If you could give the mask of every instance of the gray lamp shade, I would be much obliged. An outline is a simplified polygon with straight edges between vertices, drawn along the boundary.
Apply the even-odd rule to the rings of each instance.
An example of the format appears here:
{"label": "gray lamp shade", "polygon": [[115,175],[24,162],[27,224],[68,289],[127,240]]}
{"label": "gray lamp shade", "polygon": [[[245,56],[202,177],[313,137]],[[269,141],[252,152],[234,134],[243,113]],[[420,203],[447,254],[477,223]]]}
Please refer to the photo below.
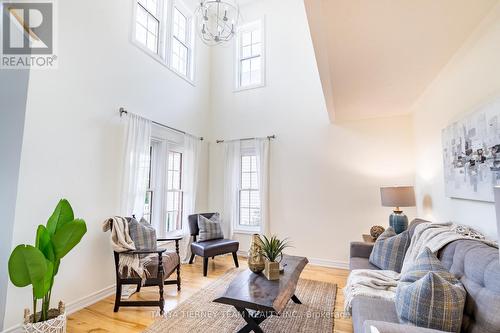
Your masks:
{"label": "gray lamp shade", "polygon": [[416,205],[415,195],[413,186],[396,186],[392,187],[380,187],[381,194],[381,198],[382,206],[387,207],[412,207]]}

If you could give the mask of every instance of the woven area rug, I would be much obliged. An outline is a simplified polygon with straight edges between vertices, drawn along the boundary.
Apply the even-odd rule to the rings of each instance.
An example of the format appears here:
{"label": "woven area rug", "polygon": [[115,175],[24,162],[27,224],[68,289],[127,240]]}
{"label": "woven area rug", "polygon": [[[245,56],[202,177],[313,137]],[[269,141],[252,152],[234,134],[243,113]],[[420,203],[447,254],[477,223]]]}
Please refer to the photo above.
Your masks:
{"label": "woven area rug", "polygon": [[[155,321],[144,333],[162,333],[166,332],[187,333],[207,333],[236,332],[246,324],[237,311],[232,306],[211,302],[224,292],[231,281],[241,270],[233,269],[207,287],[199,291],[174,309]],[[272,316],[265,320],[260,326],[266,333],[290,333],[295,332],[332,333],[334,325],[334,307],[337,288],[335,284],[300,279],[297,286],[296,294],[303,304],[296,304],[290,301],[281,316]]]}

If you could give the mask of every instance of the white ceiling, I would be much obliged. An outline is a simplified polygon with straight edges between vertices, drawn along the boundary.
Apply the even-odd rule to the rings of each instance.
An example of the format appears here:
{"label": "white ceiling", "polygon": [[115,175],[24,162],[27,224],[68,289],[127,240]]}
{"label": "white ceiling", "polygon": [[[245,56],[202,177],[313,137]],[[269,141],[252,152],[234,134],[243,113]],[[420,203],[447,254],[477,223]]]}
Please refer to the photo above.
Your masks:
{"label": "white ceiling", "polygon": [[379,117],[408,113],[411,106],[442,69],[481,21],[499,0],[304,0],[327,106],[332,120],[346,120]]}

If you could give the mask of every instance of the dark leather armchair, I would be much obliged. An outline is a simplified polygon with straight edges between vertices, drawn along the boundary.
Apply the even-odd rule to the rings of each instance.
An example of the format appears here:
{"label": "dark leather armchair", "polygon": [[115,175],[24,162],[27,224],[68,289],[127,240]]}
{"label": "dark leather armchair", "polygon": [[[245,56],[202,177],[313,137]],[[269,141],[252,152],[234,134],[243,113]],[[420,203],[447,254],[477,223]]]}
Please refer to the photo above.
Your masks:
{"label": "dark leather armchair", "polygon": [[198,215],[201,215],[209,219],[216,213],[205,213],[201,214],[193,214],[188,217],[190,233],[193,238],[193,241],[191,245],[191,252],[192,252],[189,264],[192,264],[196,254],[198,256],[203,257],[203,275],[207,277],[208,265],[208,260],[211,256],[212,260],[216,256],[232,253],[234,262],[236,267],[239,267],[237,255],[237,252],[239,248],[239,243],[240,242],[228,239],[220,239],[204,241],[197,241],[197,236],[199,235],[198,220]]}

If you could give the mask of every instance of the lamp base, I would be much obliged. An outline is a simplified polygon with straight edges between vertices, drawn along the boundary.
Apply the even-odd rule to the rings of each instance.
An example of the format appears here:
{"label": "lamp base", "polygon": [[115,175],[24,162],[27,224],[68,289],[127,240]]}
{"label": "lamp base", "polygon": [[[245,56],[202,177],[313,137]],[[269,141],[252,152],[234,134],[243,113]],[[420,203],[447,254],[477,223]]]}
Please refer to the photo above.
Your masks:
{"label": "lamp base", "polygon": [[406,215],[401,211],[395,211],[390,215],[389,220],[389,225],[395,230],[396,234],[400,234],[408,228],[408,219]]}

